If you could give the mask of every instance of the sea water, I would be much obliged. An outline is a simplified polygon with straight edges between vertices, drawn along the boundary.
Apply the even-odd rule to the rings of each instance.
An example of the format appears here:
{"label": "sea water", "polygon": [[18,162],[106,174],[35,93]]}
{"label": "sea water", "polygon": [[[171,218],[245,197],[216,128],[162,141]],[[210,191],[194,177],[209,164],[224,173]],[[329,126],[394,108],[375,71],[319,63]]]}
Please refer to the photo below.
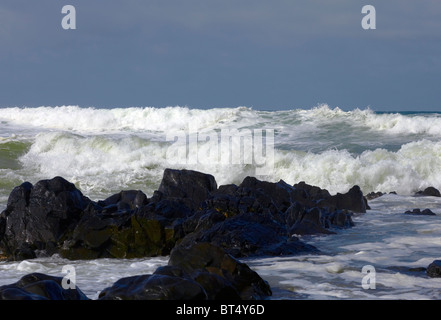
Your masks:
{"label": "sea water", "polygon": [[[290,184],[302,181],[328,190],[331,194],[347,192],[353,185],[359,185],[364,193],[380,191],[388,194],[368,202],[372,210],[353,216],[355,227],[335,231],[334,235],[302,237],[302,240],[319,248],[323,254],[286,257],[264,257],[244,260],[271,284],[274,292],[273,299],[439,299],[440,280],[428,278],[423,270],[434,260],[441,258],[441,197],[413,197],[415,192],[430,186],[441,189],[441,115],[437,113],[407,112],[378,113],[368,109],[347,111],[322,105],[312,108],[278,111],[258,111],[246,107],[199,110],[185,107],[154,108],[150,107],[100,109],[74,106],[0,109],[0,211],[4,209],[11,189],[25,181],[35,183],[40,180],[61,176],[73,183],[91,200],[101,200],[122,190],[140,189],[150,197],[158,187],[167,164],[167,152],[172,142],[166,140],[167,135],[187,131],[196,125],[200,130],[245,129],[271,129],[275,131],[274,170],[265,180],[276,182],[281,179]],[[38,272],[62,276],[62,267],[67,264],[75,266],[78,286],[91,298],[96,299],[100,291],[122,277],[153,272],[158,266],[167,264],[167,257],[150,258],[133,260],[105,259],[86,261],[69,261],[55,256],[17,262],[0,262],[0,285],[12,283],[27,273]],[[218,184],[239,183],[248,175],[253,175],[253,166],[248,164],[221,165],[208,158],[196,164],[177,164],[175,168],[193,169],[214,175]],[[416,216],[403,214],[415,208],[430,208],[436,216]],[[374,275],[375,288],[364,289],[363,278]],[[375,272],[367,274],[362,272],[364,266],[371,266]]]}

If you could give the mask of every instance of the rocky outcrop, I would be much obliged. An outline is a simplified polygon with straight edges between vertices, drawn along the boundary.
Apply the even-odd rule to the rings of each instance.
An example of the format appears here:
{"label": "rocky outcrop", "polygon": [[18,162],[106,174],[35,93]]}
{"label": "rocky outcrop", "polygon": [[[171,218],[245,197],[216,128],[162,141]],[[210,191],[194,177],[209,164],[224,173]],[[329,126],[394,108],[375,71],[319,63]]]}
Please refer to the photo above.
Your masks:
{"label": "rocky outcrop", "polygon": [[15,188],[11,193],[9,197],[6,210],[1,213],[2,224],[1,245],[5,250],[6,254],[17,260],[34,257],[40,252],[47,254],[53,254],[71,235],[73,230],[80,220],[85,210],[91,201],[86,197],[71,183],[60,177],[49,180],[43,180],[33,185],[27,182]]}
{"label": "rocky outcrop", "polygon": [[[302,182],[292,186],[282,180],[274,183],[247,177],[238,185],[233,184],[218,186],[213,176],[196,171],[167,169],[157,191],[149,198],[140,190],[122,191],[107,198],[96,202],[87,198],[71,183],[60,177],[49,180],[43,180],[33,185],[27,182],[17,187],[11,192],[6,209],[0,215],[0,249],[9,259],[18,260],[57,253],[67,259],[134,258],[163,255],[170,255],[169,266],[159,268],[152,274],[123,278],[101,292],[99,299],[105,300],[122,299],[126,300],[147,299],[163,300],[216,299],[261,299],[272,294],[269,285],[245,264],[235,259],[242,257],[259,256],[272,256],[319,253],[318,249],[300,240],[297,235],[330,234],[341,228],[348,228],[354,225],[351,218],[353,212],[365,212],[368,206],[359,187],[355,186],[345,194],[330,195],[328,191]],[[39,274],[33,274],[13,285],[3,287],[2,296],[7,299],[85,299],[81,291],[68,293],[59,288],[60,279]]]}
{"label": "rocky outcrop", "polygon": [[364,212],[367,207],[365,198],[358,187],[354,186],[348,193],[331,196],[328,191],[302,182],[292,186],[281,180],[275,183],[259,180],[253,177],[246,177],[240,185],[228,185],[218,186],[213,176],[196,171],[166,169],[158,189],[150,199],[140,190],[122,191],[96,203],[87,198],[71,183],[60,177],[49,180],[43,180],[33,185],[27,182],[17,187],[11,192],[6,210],[0,214],[0,248],[11,259],[18,260],[57,253],[68,259],[128,258],[168,255],[177,243],[190,244],[207,242],[222,248],[235,257],[245,257],[259,255],[289,255],[301,253],[317,253],[318,249],[304,243],[295,236],[310,234],[332,234],[336,228],[345,228],[353,226],[351,218],[352,212]]}

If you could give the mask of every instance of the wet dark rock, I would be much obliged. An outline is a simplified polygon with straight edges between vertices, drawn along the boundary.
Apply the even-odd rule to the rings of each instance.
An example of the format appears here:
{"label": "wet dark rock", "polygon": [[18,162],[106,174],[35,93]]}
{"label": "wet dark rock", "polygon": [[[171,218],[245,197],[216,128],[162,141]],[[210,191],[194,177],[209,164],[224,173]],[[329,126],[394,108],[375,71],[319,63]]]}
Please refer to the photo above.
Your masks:
{"label": "wet dark rock", "polygon": [[75,289],[64,289],[62,286],[62,277],[51,276],[39,273],[32,273],[23,277],[17,282],[13,284],[1,286],[0,289],[0,300],[90,300],[77,286]]}
{"label": "wet dark rock", "polygon": [[372,200],[380,197],[384,195],[384,193],[380,192],[371,192],[369,193],[365,196],[367,200]]}
{"label": "wet dark rock", "polygon": [[35,253],[48,254],[55,253],[64,240],[70,236],[77,223],[81,218],[84,210],[91,201],[87,198],[71,183],[60,177],[56,177],[53,179],[40,181],[33,186],[27,182],[15,188],[11,193],[8,200],[7,208],[1,213],[3,234],[1,239],[1,245],[7,254],[16,259],[30,256],[29,250]]}
{"label": "wet dark rock", "polygon": [[41,181],[36,184],[25,183],[11,191],[6,210],[0,214],[0,250],[11,259],[19,260],[57,253],[68,259],[133,258],[149,256],[168,255],[177,243],[209,242],[223,248],[234,257],[245,257],[259,255],[276,255],[319,252],[316,248],[305,244],[293,235],[320,234],[331,234],[334,228],[346,228],[354,225],[351,219],[352,211],[361,212],[366,211],[367,203],[359,187],[355,185],[348,193],[331,196],[327,190],[301,182],[293,186],[289,185],[282,180],[276,183],[259,180],[253,177],[246,177],[240,185],[231,184],[218,187],[213,176],[196,171],[166,169],[158,190],[149,198],[140,190],[122,191],[96,203],[88,199],[71,183],[60,177]]}
{"label": "wet dark rock", "polygon": [[[181,243],[187,245],[194,243],[207,242],[220,247],[230,254],[235,257],[247,257],[261,255],[270,255],[274,256],[283,255],[291,255],[303,253],[316,253],[320,251],[313,246],[305,244],[297,238],[290,238],[288,234],[285,226],[280,224],[268,215],[248,213],[243,213],[230,218],[225,218],[221,221],[200,229],[186,236]],[[212,217],[220,214],[212,212],[209,216]]]}
{"label": "wet dark rock", "polygon": [[434,260],[427,268],[426,272],[428,276],[433,278],[437,278],[441,277],[441,260]]}
{"label": "wet dark rock", "polygon": [[334,234],[335,232],[329,229],[334,228],[348,228],[354,226],[352,219],[352,212],[344,209],[340,210],[330,211],[326,208],[321,208],[315,207],[310,209],[303,207],[297,203],[295,203],[286,211],[287,223],[289,226],[289,234],[303,235],[324,234]]}
{"label": "wet dark rock", "polygon": [[187,246],[179,245],[174,248],[171,253],[169,263],[170,266],[177,267],[197,281],[205,290],[209,297],[218,299],[223,298],[240,298],[244,300],[251,300],[262,299],[272,294],[270,286],[254,271],[249,268],[246,264],[239,261],[234,258],[221,248],[209,243],[203,242]]}
{"label": "wet dark rock", "polygon": [[128,277],[120,279],[111,286],[103,290],[99,295],[99,300],[203,300],[207,299],[207,295],[203,287],[195,281],[190,278],[181,271],[177,273],[176,268],[171,272],[166,272],[160,270],[151,275],[141,275]]}
{"label": "wet dark rock", "polygon": [[[121,191],[120,193],[113,195],[106,199],[97,203],[100,206],[105,210],[108,208],[111,210],[120,211],[125,210],[133,210],[141,207],[147,204],[148,202],[147,196],[140,190],[130,190],[126,191]],[[110,208],[115,208],[111,209]]]}
{"label": "wet dark rock", "polygon": [[416,208],[411,211],[409,210],[405,212],[405,214],[416,215],[428,215],[432,216],[437,215],[429,209],[425,209],[421,211],[419,208]]}
{"label": "wet dark rock", "polygon": [[253,190],[254,196],[257,190],[261,195],[266,195],[268,198],[267,203],[271,202],[280,211],[284,211],[290,206],[291,202],[291,195],[295,190],[294,188],[286,183],[282,180],[276,183],[261,181],[254,177],[246,177],[243,181],[239,186],[238,189],[241,189],[246,192]]}
{"label": "wet dark rock", "polygon": [[189,208],[192,210],[197,210],[201,202],[205,200],[211,193],[217,189],[217,184],[214,177],[211,175],[191,170],[183,170],[165,169],[161,183],[157,191],[153,197],[152,201],[157,201],[164,198],[174,199],[178,199]]}
{"label": "wet dark rock", "polygon": [[[299,189],[305,191],[305,193],[303,197],[305,200],[309,201],[308,205],[313,206],[317,201],[331,197],[330,193],[325,189],[322,189],[319,187],[307,184],[303,181],[300,182],[294,185],[294,188]],[[301,202],[302,197],[298,196],[297,200]]]}
{"label": "wet dark rock", "polygon": [[74,230],[71,238],[65,242],[61,251],[62,256],[70,259],[121,258],[135,258],[151,256],[167,255],[179,239],[183,237],[182,223],[192,213],[187,207],[179,202],[165,199],[158,202],[151,202],[134,211],[130,209],[109,212],[102,208],[90,205]]}
{"label": "wet dark rock", "polygon": [[439,190],[433,187],[429,187],[422,191],[419,191],[414,195],[419,196],[430,196],[441,197],[441,194]]}
{"label": "wet dark rock", "polygon": [[[184,222],[184,230],[187,235],[181,242],[186,243],[209,242],[223,248],[234,257],[246,257],[258,255],[274,255],[308,253],[317,253],[318,249],[312,246],[307,245],[292,235],[321,234],[330,234],[335,233],[329,228],[345,228],[353,226],[352,211],[343,208],[351,208],[366,204],[359,188],[353,188],[347,194],[341,195],[343,201],[336,197],[332,197],[326,190],[300,183],[293,187],[282,181],[275,183],[260,181],[255,178],[247,177],[239,186],[233,185],[221,186],[215,191],[201,205],[201,209]],[[306,203],[316,206],[310,208]]]}
{"label": "wet dark rock", "polygon": [[99,296],[100,300],[217,300],[227,299],[232,300],[244,299],[249,300],[262,299],[272,294],[270,286],[257,273],[253,271],[245,264],[228,255],[223,249],[208,243],[198,243],[187,247],[180,245],[176,246],[171,253],[168,266],[159,267],[152,275],[140,275],[120,279],[111,286],[103,290]]}
{"label": "wet dark rock", "polygon": [[368,208],[367,201],[362,192],[359,186],[353,186],[348,192],[344,194],[338,193],[335,195],[324,199],[316,204],[321,207],[327,207],[331,209],[331,211],[342,209],[346,209],[358,213],[365,213]]}
{"label": "wet dark rock", "polygon": [[316,207],[311,209],[305,210],[296,220],[289,230],[290,235],[296,234],[297,235],[320,234],[331,234],[335,233],[325,228],[326,223],[323,216],[322,212],[323,211]]}
{"label": "wet dark rock", "polygon": [[359,213],[365,213],[369,208],[367,200],[364,196],[359,186],[355,185],[345,194],[338,193],[335,195],[331,195],[326,189],[322,189],[316,186],[307,185],[304,181],[293,185],[297,191],[292,195],[295,195],[292,200],[299,202],[309,207],[327,207],[331,211],[344,209]]}
{"label": "wet dark rock", "polygon": [[109,257],[124,257],[128,249],[123,237],[129,237],[129,230],[133,213],[129,212],[107,212],[103,210],[98,210],[94,207],[89,207],[85,212],[82,218],[74,229],[70,238],[64,242],[60,252],[62,257],[70,259],[93,259]]}

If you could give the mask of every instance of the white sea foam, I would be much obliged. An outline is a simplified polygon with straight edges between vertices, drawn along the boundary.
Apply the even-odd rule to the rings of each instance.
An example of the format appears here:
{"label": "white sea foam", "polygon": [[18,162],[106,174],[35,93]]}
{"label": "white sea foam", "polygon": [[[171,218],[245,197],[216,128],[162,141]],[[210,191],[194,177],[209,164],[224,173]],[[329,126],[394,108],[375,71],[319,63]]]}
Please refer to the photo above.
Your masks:
{"label": "white sea foam", "polygon": [[19,108],[8,108],[0,109],[0,120],[8,124],[24,126],[30,126],[41,129],[47,129],[85,133],[103,133],[157,131],[162,132],[188,129],[189,124],[196,123],[202,129],[236,121],[241,116],[245,122],[252,122],[257,116],[248,108],[243,107],[205,110],[193,109],[186,107],[175,107],[157,108],[149,107],[104,109],[88,108],[81,108],[77,106],[61,106],[59,107]]}
{"label": "white sea foam", "polygon": [[36,272],[43,273],[48,271],[48,268],[41,264],[41,263],[24,260],[19,263],[16,268],[17,268],[18,271],[26,272],[27,273],[31,273]]}
{"label": "white sea foam", "polygon": [[282,130],[286,129],[286,134],[290,135],[293,131],[298,135],[303,131],[312,132],[334,124],[355,128],[362,128],[387,134],[396,135],[419,134],[441,136],[441,114],[423,114],[405,115],[398,113],[376,113],[369,109],[346,111],[323,104],[310,109],[300,109],[270,112],[254,110],[246,107],[205,109],[194,109],[179,106],[162,108],[146,107],[116,108],[111,109],[83,108],[76,106],[44,107],[32,108],[0,108],[0,123],[5,127],[14,125],[18,126],[67,131],[72,131],[81,133],[132,132],[152,131],[163,132],[188,129],[189,124],[197,124],[200,129],[211,129],[233,124],[238,127],[263,127],[268,126]]}
{"label": "white sea foam", "polygon": [[63,277],[67,274],[62,271],[64,266],[69,265],[75,267],[75,283],[90,299],[97,299],[101,290],[112,285],[116,281],[120,278],[144,274],[152,274],[158,267],[167,265],[168,261],[168,257],[157,257],[141,259],[108,259],[86,260],[67,260],[55,255],[51,257],[40,258],[18,262],[0,262],[0,270],[1,274],[0,281],[0,286],[14,283],[20,279],[24,275],[35,272],[39,272],[58,277]]}
{"label": "white sea foam", "polygon": [[[441,278],[428,278],[423,269],[419,272],[417,268],[426,268],[433,260],[440,259],[439,249],[441,245],[439,240],[441,223],[439,216],[414,216],[403,214],[404,210],[425,205],[438,214],[441,203],[441,199],[433,197],[429,199],[402,196],[391,195],[378,198],[369,202],[373,209],[364,214],[353,217],[355,227],[344,230],[335,230],[338,234],[330,236],[315,236],[303,237],[302,240],[319,248],[324,254],[252,259],[247,259],[247,263],[263,277],[269,280],[271,285],[278,288],[273,299],[434,299],[440,299]],[[362,268],[367,265],[372,266],[375,273],[375,289],[363,289],[362,280],[367,274],[362,272]],[[429,226],[433,231],[429,234],[423,234],[421,230],[426,230]]]}
{"label": "white sea foam", "polygon": [[[203,158],[196,164],[179,163],[171,165],[167,162],[167,151],[170,146],[169,142],[155,141],[135,135],[101,135],[85,136],[64,132],[44,132],[37,135],[34,142],[26,153],[20,157],[22,168],[13,172],[15,180],[19,174],[31,182],[56,176],[62,176],[74,183],[87,193],[103,195],[129,188],[136,188],[151,194],[159,185],[164,169],[168,167],[193,169],[214,175],[219,184],[235,183],[239,184],[246,176],[255,174],[255,168],[252,164],[222,165],[213,155],[218,151],[206,150],[200,154],[210,154],[211,157]],[[441,142],[422,140],[405,144],[396,152],[383,149],[367,150],[359,155],[353,154],[345,150],[329,150],[318,153],[275,149],[274,175],[261,177],[266,180],[275,181],[282,179],[288,183],[293,184],[302,181],[328,189],[331,193],[346,192],[354,185],[359,185],[365,193],[376,191],[388,192],[395,191],[401,194],[408,195],[430,186],[441,188]],[[201,143],[200,148],[209,148],[210,144]]]}
{"label": "white sea foam", "polygon": [[[439,114],[378,114],[369,109],[348,111],[321,105],[314,108],[271,112],[257,111],[246,107],[221,109],[199,110],[184,107],[107,109],[83,108],[74,106],[0,109],[0,211],[5,207],[7,198],[13,187],[25,181],[35,182],[61,175],[75,184],[87,195],[96,201],[124,189],[141,189],[149,195],[158,188],[164,169],[168,166],[166,154],[171,142],[165,141],[166,134],[186,131],[195,126],[201,130],[242,129],[275,129],[275,162],[273,175],[259,178],[271,181],[283,180],[291,184],[302,181],[328,189],[331,193],[344,192],[357,183],[365,193],[373,191],[396,191],[400,195],[387,195],[368,202],[372,209],[365,214],[353,217],[356,227],[345,230],[336,230],[337,235],[306,237],[301,238],[322,250],[324,254],[291,257],[247,260],[254,269],[275,288],[275,298],[362,299],[439,299],[440,279],[427,279],[419,274],[402,272],[407,268],[427,267],[434,259],[439,259],[441,198],[404,196],[432,185],[441,190],[441,118]],[[15,282],[23,275],[32,272],[41,272],[61,276],[62,265],[72,264],[76,267],[78,285],[89,297],[97,298],[100,291],[122,277],[153,272],[158,266],[167,264],[167,257],[131,260],[105,259],[86,261],[69,261],[54,257],[18,262],[0,262],[0,285]],[[177,164],[172,167],[191,169],[213,174],[219,184],[240,183],[247,175],[254,175],[254,165],[222,165],[216,162],[216,157],[209,143],[200,143],[201,153],[206,155],[196,164]],[[375,266],[377,273],[377,289],[364,291],[361,286],[361,267],[368,264]],[[402,213],[415,208],[430,208],[437,216],[410,216]]]}

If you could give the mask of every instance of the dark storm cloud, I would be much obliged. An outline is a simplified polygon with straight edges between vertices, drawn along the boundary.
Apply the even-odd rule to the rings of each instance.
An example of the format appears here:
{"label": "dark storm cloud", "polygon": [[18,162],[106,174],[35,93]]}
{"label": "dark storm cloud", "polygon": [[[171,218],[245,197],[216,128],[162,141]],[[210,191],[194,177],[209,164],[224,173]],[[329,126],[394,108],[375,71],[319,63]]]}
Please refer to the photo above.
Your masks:
{"label": "dark storm cloud", "polygon": [[[321,102],[346,108],[370,106],[381,108],[437,108],[441,99],[439,87],[441,68],[441,2],[413,0],[368,1],[377,9],[377,29],[368,31],[361,29],[361,8],[367,1],[285,0],[190,0],[158,1],[148,0],[104,1],[3,0],[0,4],[0,105],[44,105],[77,104],[84,106],[144,106],[187,105],[197,107],[215,107],[243,105],[266,108],[310,107]],[[77,11],[77,30],[62,30],[61,25],[61,8],[66,4],[74,5]]]}

